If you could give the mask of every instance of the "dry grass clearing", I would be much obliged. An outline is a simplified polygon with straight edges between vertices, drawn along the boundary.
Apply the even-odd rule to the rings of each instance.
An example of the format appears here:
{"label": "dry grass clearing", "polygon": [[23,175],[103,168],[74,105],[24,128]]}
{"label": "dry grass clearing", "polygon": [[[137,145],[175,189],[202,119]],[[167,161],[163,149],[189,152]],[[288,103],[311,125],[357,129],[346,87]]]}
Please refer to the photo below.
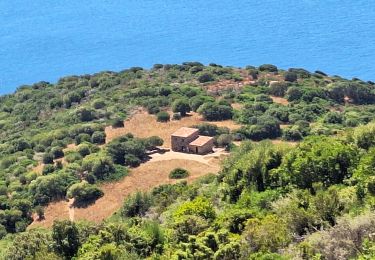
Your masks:
{"label": "dry grass clearing", "polygon": [[299,144],[299,142],[295,141],[286,141],[278,139],[274,140],[271,140],[272,144],[276,145],[283,144],[289,145],[291,146],[295,146]]}
{"label": "dry grass clearing", "polygon": [[274,103],[275,103],[287,106],[289,103],[287,99],[279,97],[274,96],[270,96]]}
{"label": "dry grass clearing", "polygon": [[241,110],[244,106],[243,104],[239,103],[235,103],[231,104],[233,108],[237,110]]}
{"label": "dry grass clearing", "polygon": [[32,171],[38,174],[39,175],[41,175],[43,171],[44,165],[43,163],[39,163],[38,165],[32,168]]}
{"label": "dry grass clearing", "polygon": [[[73,212],[68,201],[61,201],[50,204],[45,210],[45,219],[41,221],[34,221],[28,228],[43,226],[41,227],[50,227],[55,220],[69,219],[80,220],[86,220],[95,222],[99,222],[109,217],[120,208],[125,197],[137,191],[146,191],[163,184],[169,184],[176,183],[176,180],[169,179],[168,175],[173,168],[181,167],[186,169],[190,172],[190,176],[186,179],[189,183],[209,173],[216,173],[219,171],[221,158],[226,153],[220,152],[216,155],[210,155],[203,157],[186,154],[186,158],[181,154],[167,153],[163,155],[158,155],[149,161],[134,169],[132,169],[130,175],[117,182],[109,183],[104,184],[100,187],[104,193],[103,197],[99,199],[93,204],[85,208],[74,208]],[[175,156],[180,159],[173,159]]]}
{"label": "dry grass clearing", "polygon": [[157,122],[155,116],[148,114],[145,110],[139,109],[140,110],[124,122],[125,127],[119,128],[113,128],[110,126],[105,129],[106,135],[107,136],[106,141],[107,143],[117,137],[122,136],[128,133],[132,133],[137,137],[144,138],[156,135],[160,137],[165,141],[163,147],[170,148],[170,138],[171,134],[180,128],[186,126],[191,126],[199,124],[206,122],[207,123],[214,124],[220,127],[227,127],[232,130],[237,129],[241,126],[230,120],[214,122],[210,122],[204,121],[200,115],[196,113],[192,112],[188,116],[184,117],[180,120],[174,120],[164,123]]}

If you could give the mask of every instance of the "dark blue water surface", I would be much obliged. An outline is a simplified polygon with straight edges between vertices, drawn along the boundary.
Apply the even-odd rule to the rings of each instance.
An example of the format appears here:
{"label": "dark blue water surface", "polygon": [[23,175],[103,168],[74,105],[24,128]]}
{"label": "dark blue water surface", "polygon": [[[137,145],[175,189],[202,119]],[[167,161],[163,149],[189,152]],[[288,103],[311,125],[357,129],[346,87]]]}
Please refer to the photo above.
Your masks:
{"label": "dark blue water surface", "polygon": [[106,70],[119,70],[133,66],[151,67],[154,63],[180,63],[184,61],[200,61],[204,63],[214,62],[225,65],[241,66],[271,63],[283,68],[302,67],[312,70],[319,70],[348,77],[357,77],[367,80],[375,80],[375,1],[367,0],[247,0],[228,1],[198,0],[66,0],[62,1],[42,0],[0,0],[0,93],[11,93],[17,86],[43,80],[55,82],[60,76],[90,73]]}

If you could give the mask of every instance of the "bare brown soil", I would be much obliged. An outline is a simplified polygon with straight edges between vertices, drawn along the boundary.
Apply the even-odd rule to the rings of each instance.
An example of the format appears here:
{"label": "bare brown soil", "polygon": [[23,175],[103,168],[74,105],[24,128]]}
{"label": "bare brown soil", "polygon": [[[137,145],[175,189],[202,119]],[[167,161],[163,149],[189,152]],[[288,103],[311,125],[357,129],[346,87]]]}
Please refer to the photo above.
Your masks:
{"label": "bare brown soil", "polygon": [[230,129],[237,129],[241,126],[230,120],[214,122],[210,122],[204,121],[200,115],[196,113],[192,112],[188,116],[184,117],[180,120],[174,120],[164,123],[157,122],[155,116],[148,114],[145,110],[139,109],[140,110],[127,120],[124,123],[124,127],[120,128],[113,128],[110,126],[105,129],[106,135],[106,141],[107,143],[117,137],[122,136],[128,133],[131,133],[137,137],[144,138],[149,137],[155,135],[161,137],[164,141],[163,147],[170,148],[170,138],[171,134],[180,128],[186,126],[191,126],[199,124],[206,122],[207,123],[214,124],[220,127],[227,127]]}

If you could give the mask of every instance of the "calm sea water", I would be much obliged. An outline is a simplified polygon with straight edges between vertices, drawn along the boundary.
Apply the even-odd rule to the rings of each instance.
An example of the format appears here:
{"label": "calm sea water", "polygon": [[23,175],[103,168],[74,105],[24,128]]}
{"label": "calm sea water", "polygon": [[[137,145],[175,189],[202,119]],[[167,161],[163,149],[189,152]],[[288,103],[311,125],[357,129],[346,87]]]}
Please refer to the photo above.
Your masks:
{"label": "calm sea water", "polygon": [[241,66],[271,63],[283,68],[294,67],[302,67],[312,70],[318,69],[328,73],[361,78],[365,80],[375,80],[375,0],[235,0],[205,1],[189,0],[67,0],[63,1],[41,0],[0,0],[0,93],[11,93],[17,86],[43,80],[54,82],[61,76],[96,72],[104,70],[119,70],[133,66],[151,67],[154,63],[180,63],[184,61],[200,61],[204,63],[214,62],[225,65]]}

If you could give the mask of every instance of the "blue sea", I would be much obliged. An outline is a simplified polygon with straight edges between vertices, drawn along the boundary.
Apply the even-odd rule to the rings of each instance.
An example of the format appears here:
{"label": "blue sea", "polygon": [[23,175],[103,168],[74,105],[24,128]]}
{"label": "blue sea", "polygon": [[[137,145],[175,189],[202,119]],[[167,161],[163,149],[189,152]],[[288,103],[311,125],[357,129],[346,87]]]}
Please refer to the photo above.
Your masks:
{"label": "blue sea", "polygon": [[283,68],[300,67],[348,77],[357,77],[366,80],[375,80],[375,0],[235,0],[205,1],[191,0],[66,0],[62,1],[42,0],[0,0],[0,94],[11,93],[20,85],[33,83],[42,80],[54,82],[61,76],[85,74],[106,70],[120,70],[133,66],[151,67],[154,63],[180,63],[184,61],[196,61],[236,66],[255,65],[271,63]]}

